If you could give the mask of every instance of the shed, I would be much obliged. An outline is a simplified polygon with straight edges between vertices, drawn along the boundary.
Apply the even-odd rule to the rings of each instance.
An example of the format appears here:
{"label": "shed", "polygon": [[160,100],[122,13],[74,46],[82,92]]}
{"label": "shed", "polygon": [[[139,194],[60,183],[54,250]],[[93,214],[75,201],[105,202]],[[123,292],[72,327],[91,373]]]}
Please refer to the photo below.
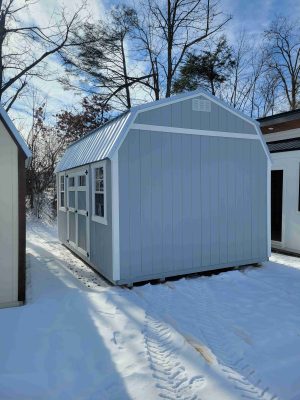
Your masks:
{"label": "shed", "polygon": [[69,146],[56,168],[58,191],[58,229],[60,241],[108,279],[115,284],[131,284],[135,282],[262,262],[270,256],[270,182],[270,159],[258,123],[202,90],[198,90],[135,107]]}
{"label": "shed", "polygon": [[25,163],[31,154],[25,142],[2,107],[0,105],[0,179],[1,183],[0,200],[0,308],[3,307],[15,306],[23,304],[25,300]]}

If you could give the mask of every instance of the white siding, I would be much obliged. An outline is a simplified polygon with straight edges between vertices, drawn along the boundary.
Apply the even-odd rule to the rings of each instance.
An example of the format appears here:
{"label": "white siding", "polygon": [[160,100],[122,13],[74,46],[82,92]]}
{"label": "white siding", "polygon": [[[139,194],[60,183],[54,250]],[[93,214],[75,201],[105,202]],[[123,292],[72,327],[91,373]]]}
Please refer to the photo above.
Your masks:
{"label": "white siding", "polygon": [[272,170],[283,170],[283,187],[282,220],[282,243],[272,243],[273,247],[281,248],[290,251],[300,253],[300,213],[298,210],[299,184],[300,151],[289,151],[291,152],[273,153],[272,156],[272,162],[273,160]]}
{"label": "white siding", "polygon": [[12,303],[17,302],[18,298],[18,150],[16,145],[0,121],[0,180],[1,184],[0,195],[0,307]]}

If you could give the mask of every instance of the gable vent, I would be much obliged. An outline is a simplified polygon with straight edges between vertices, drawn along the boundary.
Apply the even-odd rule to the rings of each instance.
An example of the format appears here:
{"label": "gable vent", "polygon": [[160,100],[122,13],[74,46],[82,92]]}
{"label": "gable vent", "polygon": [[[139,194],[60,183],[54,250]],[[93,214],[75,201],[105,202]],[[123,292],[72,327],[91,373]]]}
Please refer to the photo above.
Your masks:
{"label": "gable vent", "polygon": [[192,99],[192,110],[194,111],[211,112],[211,102],[208,100],[196,99]]}

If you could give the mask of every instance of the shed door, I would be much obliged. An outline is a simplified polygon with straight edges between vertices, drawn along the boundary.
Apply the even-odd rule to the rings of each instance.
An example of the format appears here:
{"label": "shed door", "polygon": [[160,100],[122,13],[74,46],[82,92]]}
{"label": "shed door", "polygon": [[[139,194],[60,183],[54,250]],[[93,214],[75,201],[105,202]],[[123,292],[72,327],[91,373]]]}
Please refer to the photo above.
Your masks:
{"label": "shed door", "polygon": [[275,170],[271,172],[271,240],[276,241],[282,242],[282,210],[283,188],[283,170]]}
{"label": "shed door", "polygon": [[89,257],[89,206],[88,191],[89,187],[88,176],[88,171],[84,169],[68,175],[68,238],[69,244],[84,255]]}

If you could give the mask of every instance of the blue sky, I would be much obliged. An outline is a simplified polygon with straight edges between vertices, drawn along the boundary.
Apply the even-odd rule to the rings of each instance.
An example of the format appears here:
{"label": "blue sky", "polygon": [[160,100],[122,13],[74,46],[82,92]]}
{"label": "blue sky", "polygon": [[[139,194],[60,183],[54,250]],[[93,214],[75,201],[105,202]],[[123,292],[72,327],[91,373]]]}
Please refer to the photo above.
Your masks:
{"label": "blue sky", "polygon": [[279,14],[294,18],[300,18],[300,0],[221,0],[221,4],[223,11],[232,15],[233,19],[226,28],[229,32],[230,36],[233,36],[243,29],[252,34],[258,34],[268,27],[268,25],[277,14]]}
{"label": "blue sky", "polygon": [[[252,35],[256,35],[259,39],[259,34],[265,30],[276,14],[282,14],[300,19],[300,1],[294,0],[220,0],[220,7],[224,13],[231,14],[233,18],[228,24],[225,29],[229,40],[233,43],[243,29]],[[48,109],[49,113],[55,113],[66,107],[70,107],[74,104],[74,100],[78,103],[79,99],[76,99],[72,93],[64,90],[58,83],[38,81],[35,83],[43,95],[48,96]],[[31,7],[31,13],[24,16],[24,20],[33,21],[42,26],[46,26],[49,18],[55,8],[63,4],[71,11],[77,9],[79,0],[41,0]],[[112,5],[119,2],[115,0],[87,0],[87,7],[92,19],[97,20],[103,15],[104,11]],[[53,57],[49,62],[51,68],[59,70],[63,73],[62,67],[57,64],[57,60]],[[20,109],[13,114],[24,124],[29,115],[20,116]],[[132,5],[133,1],[138,6],[139,0],[128,0]]]}

